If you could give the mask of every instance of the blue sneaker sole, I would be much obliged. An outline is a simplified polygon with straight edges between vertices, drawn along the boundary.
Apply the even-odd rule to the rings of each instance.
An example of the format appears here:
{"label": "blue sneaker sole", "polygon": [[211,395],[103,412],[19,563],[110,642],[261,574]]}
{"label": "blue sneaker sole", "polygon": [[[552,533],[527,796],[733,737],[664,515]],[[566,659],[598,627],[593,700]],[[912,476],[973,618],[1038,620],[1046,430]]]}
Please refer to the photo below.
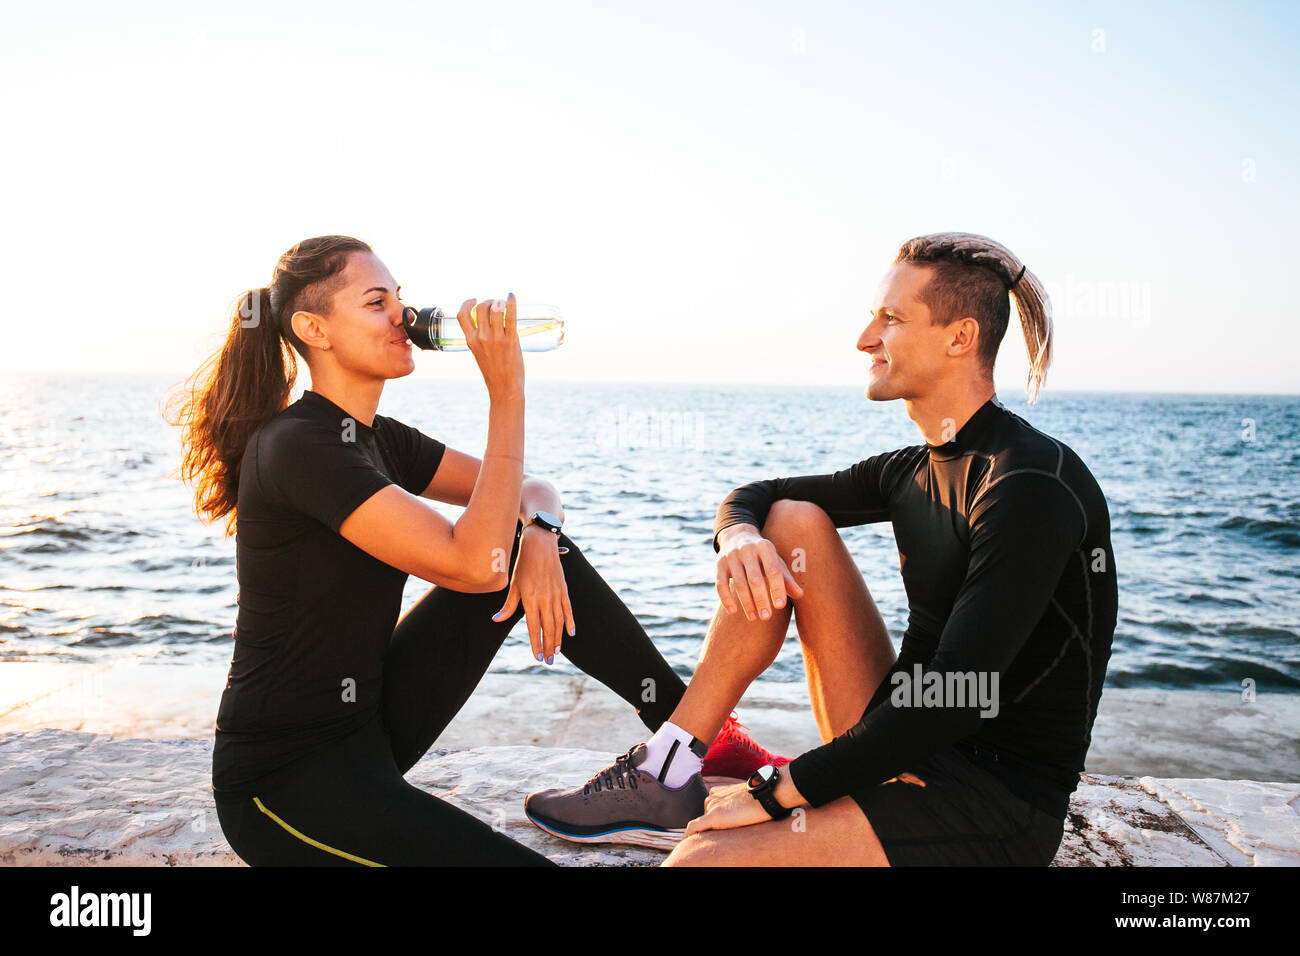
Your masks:
{"label": "blue sneaker sole", "polygon": [[637,827],[617,827],[596,833],[582,834],[568,833],[540,820],[529,812],[525,811],[526,818],[540,829],[558,838],[577,843],[608,843],[643,846],[656,849],[671,850],[685,837],[685,828],[670,830],[649,829]]}

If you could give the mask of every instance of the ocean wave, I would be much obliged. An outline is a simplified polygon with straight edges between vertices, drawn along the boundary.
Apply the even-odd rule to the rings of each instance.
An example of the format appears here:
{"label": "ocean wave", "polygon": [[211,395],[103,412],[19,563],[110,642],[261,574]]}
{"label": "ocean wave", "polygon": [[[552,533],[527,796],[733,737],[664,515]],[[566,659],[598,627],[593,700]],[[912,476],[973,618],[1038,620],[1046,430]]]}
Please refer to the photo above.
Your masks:
{"label": "ocean wave", "polygon": [[1231,622],[1219,625],[1218,632],[1223,637],[1243,637],[1264,640],[1277,640],[1287,642],[1300,642],[1300,633],[1290,630],[1244,622]]}
{"label": "ocean wave", "polygon": [[137,617],[129,622],[97,625],[75,633],[68,643],[73,646],[118,647],[147,643],[162,644],[181,644],[204,643],[229,634],[231,628],[227,625],[165,613]]}
{"label": "ocean wave", "polygon": [[[1156,618],[1143,618],[1121,613],[1119,623],[1135,625],[1161,635],[1201,634],[1205,632],[1200,624],[1177,618],[1160,617]],[[1135,645],[1142,640],[1130,634],[1126,637]],[[1115,641],[1120,639],[1120,628],[1117,627]]]}
{"label": "ocean wave", "polygon": [[1112,528],[1113,534],[1128,534],[1141,537],[1166,533],[1171,529],[1172,521],[1162,525],[1141,522],[1129,523],[1126,516],[1122,515],[1113,520]]}
{"label": "ocean wave", "polygon": [[1116,512],[1120,516],[1134,518],[1154,518],[1181,521],[1198,518],[1218,518],[1223,516],[1224,510],[1182,509],[1154,511],[1134,508]]}
{"label": "ocean wave", "polygon": [[38,519],[34,524],[20,524],[16,527],[0,531],[0,538],[6,539],[22,537],[28,535],[38,535],[73,541],[93,541],[94,537],[90,529],[84,527],[63,522],[55,517],[51,516]]}
{"label": "ocean wave", "polygon": [[150,533],[131,528],[106,529],[89,525],[65,522],[53,517],[46,517],[34,524],[20,525],[0,531],[0,549],[19,554],[52,554],[85,553],[120,544],[133,544],[134,539]]}
{"label": "ocean wave", "polygon": [[120,647],[141,643],[149,638],[131,632],[104,626],[98,626],[92,628],[69,641],[69,645],[78,646],[107,647]]}
{"label": "ocean wave", "polygon": [[136,571],[146,573],[153,573],[183,571],[188,571],[194,566],[192,557],[185,554],[178,555],[135,558],[128,563]]}
{"label": "ocean wave", "polygon": [[206,629],[212,627],[211,622],[198,620],[165,613],[140,616],[131,622],[130,627],[152,632],[161,631],[165,632],[180,629],[186,629],[196,626]]}
{"label": "ocean wave", "polygon": [[[1125,662],[1113,661],[1108,669],[1106,683],[1107,687],[1130,688],[1159,686],[1189,688],[1208,688],[1218,686],[1240,687],[1241,676],[1254,676],[1257,684],[1262,683],[1263,672],[1245,674],[1228,661],[1206,658],[1198,663],[1183,661],[1148,661],[1137,667]],[[1270,682],[1290,686],[1300,683],[1285,674],[1275,672],[1269,676]]]}
{"label": "ocean wave", "polygon": [[1237,532],[1254,539],[1294,548],[1300,547],[1300,525],[1292,521],[1268,519],[1254,519],[1238,515],[1220,522],[1216,527],[1222,530]]}
{"label": "ocean wave", "polygon": [[1231,608],[1244,608],[1254,606],[1250,603],[1236,598],[1200,592],[1178,595],[1174,598],[1178,603],[1199,606]]}

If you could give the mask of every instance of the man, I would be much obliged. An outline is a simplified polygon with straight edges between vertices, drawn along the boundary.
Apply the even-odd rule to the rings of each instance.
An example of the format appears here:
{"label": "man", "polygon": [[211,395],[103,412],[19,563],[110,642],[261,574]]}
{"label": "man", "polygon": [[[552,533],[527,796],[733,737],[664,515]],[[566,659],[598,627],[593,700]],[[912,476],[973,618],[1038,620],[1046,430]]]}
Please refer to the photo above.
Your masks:
{"label": "man", "polygon": [[[1082,770],[1109,657],[1118,601],[1106,503],[1093,477],[1072,451],[1000,406],[993,391],[993,364],[1015,299],[1030,354],[1029,396],[1035,400],[1051,358],[1051,321],[1043,286],[1007,248],[982,236],[947,232],[906,241],[881,283],[857,348],[870,356],[868,399],[902,399],[926,443],[869,458],[835,474],[753,482],[736,490],[721,504],[715,525],[719,607],[694,677],[668,723],[580,789],[532,794],[525,809],[535,824],[566,839],[670,845],[684,832],[667,865],[807,865],[1048,864],[1059,846],[1069,799]],[[764,767],[744,783],[704,791],[699,756],[750,682],[773,663],[793,614],[801,642],[814,714],[825,743],[782,768]],[[909,606],[908,624],[897,660],[882,619],[836,528],[882,520],[893,524]]]}

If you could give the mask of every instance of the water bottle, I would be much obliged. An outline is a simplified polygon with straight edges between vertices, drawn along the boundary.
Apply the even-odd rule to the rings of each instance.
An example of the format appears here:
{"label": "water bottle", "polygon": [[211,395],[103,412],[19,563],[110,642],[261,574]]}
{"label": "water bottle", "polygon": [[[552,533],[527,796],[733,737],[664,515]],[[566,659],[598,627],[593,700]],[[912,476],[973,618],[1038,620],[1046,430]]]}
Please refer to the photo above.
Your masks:
{"label": "water bottle", "polygon": [[[455,313],[447,314],[439,306],[418,309],[407,307],[404,313],[404,327],[409,340],[422,350],[464,351],[468,349],[465,337]],[[516,315],[516,325],[522,351],[545,351],[557,348],[564,342],[564,322],[558,309],[552,306],[535,304],[518,304]],[[480,303],[479,316],[486,315],[486,304]]]}

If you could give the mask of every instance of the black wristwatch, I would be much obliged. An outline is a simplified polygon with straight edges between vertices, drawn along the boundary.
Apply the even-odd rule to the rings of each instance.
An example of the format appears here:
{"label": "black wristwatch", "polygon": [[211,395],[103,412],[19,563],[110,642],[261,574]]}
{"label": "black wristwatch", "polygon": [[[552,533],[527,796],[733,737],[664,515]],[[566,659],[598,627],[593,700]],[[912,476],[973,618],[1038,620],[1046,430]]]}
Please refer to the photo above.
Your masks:
{"label": "black wristwatch", "polygon": [[527,522],[524,526],[525,528],[529,525],[536,525],[546,530],[551,532],[558,538],[561,532],[562,526],[560,520],[553,515],[543,511],[537,511],[532,514]]}
{"label": "black wristwatch", "polygon": [[779,768],[769,764],[759,768],[750,777],[747,784],[748,792],[758,801],[773,820],[784,819],[792,813],[793,808],[786,808],[777,801],[774,791],[780,778]]}

